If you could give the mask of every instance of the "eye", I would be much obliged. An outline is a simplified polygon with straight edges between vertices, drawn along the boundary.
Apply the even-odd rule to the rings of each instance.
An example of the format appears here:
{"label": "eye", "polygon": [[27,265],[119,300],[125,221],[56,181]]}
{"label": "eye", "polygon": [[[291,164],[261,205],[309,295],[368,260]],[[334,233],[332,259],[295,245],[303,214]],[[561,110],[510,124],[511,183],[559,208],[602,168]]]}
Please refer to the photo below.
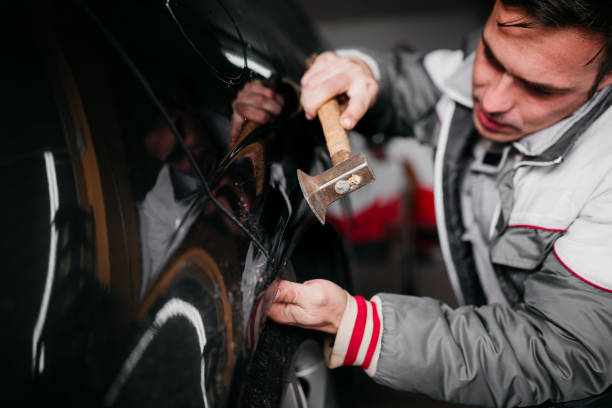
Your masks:
{"label": "eye", "polygon": [[551,97],[555,95],[557,95],[558,94],[548,89],[540,87],[536,85],[528,84],[523,84],[527,91],[533,95],[539,97],[544,98]]}
{"label": "eye", "polygon": [[504,71],[503,67],[495,57],[487,45],[484,45],[483,50],[484,48],[484,53],[485,57],[487,60],[494,68],[495,69],[499,71]]}

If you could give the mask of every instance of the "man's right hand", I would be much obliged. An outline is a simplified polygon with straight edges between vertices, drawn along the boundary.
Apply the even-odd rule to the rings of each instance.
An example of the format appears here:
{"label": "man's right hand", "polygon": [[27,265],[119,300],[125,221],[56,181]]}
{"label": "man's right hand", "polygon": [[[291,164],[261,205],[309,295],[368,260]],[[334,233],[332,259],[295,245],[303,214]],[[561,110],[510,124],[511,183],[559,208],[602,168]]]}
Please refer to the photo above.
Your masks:
{"label": "man's right hand", "polygon": [[348,98],[340,118],[340,122],[345,129],[352,129],[374,103],[378,92],[378,84],[367,64],[356,58],[338,55],[330,51],[320,54],[312,65],[303,76],[301,82],[302,89],[301,96],[301,102],[308,120],[313,119],[316,115],[319,108],[326,101],[336,96],[344,95]]}

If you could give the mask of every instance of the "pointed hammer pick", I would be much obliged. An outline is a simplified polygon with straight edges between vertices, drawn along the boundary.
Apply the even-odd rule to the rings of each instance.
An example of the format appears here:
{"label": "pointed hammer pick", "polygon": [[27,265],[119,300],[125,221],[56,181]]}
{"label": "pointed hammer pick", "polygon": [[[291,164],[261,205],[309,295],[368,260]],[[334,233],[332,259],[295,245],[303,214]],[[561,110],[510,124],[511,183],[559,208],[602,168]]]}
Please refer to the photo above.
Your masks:
{"label": "pointed hammer pick", "polygon": [[340,110],[337,99],[333,98],[322,105],[318,110],[317,114],[322,126],[328,150],[334,166],[318,175],[311,176],[297,169],[298,181],[307,202],[321,224],[325,224],[326,211],[328,206],[335,201],[369,183],[375,179],[374,175],[363,153],[351,157],[351,150],[346,131],[339,122]]}

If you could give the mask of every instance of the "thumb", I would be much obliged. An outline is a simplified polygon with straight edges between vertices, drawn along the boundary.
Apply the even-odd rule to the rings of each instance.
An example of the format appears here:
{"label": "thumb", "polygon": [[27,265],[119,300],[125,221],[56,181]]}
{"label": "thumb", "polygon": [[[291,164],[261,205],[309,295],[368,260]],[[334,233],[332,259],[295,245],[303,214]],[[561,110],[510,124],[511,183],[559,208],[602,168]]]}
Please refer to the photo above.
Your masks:
{"label": "thumb", "polygon": [[281,280],[279,283],[276,294],[274,299],[274,303],[280,303],[299,304],[301,288],[302,284],[284,280]]}
{"label": "thumb", "polygon": [[347,91],[348,101],[346,108],[341,116],[341,123],[345,129],[352,129],[361,118],[365,115],[367,111],[374,103],[379,89],[376,81],[372,78],[361,78],[353,82]]}

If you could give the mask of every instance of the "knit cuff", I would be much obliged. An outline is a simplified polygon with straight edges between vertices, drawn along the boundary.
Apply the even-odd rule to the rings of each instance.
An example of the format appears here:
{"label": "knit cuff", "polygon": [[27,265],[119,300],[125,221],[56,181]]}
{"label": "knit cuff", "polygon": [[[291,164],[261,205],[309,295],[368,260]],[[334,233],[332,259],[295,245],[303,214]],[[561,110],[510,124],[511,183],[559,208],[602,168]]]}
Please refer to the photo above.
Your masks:
{"label": "knit cuff", "polygon": [[359,296],[352,296],[348,295],[346,307],[337,333],[334,339],[325,345],[325,351],[326,361],[329,368],[335,368],[341,366],[360,366],[365,369],[367,374],[371,376],[375,374],[381,346],[382,330],[383,325],[380,298],[376,295],[370,302]]}

